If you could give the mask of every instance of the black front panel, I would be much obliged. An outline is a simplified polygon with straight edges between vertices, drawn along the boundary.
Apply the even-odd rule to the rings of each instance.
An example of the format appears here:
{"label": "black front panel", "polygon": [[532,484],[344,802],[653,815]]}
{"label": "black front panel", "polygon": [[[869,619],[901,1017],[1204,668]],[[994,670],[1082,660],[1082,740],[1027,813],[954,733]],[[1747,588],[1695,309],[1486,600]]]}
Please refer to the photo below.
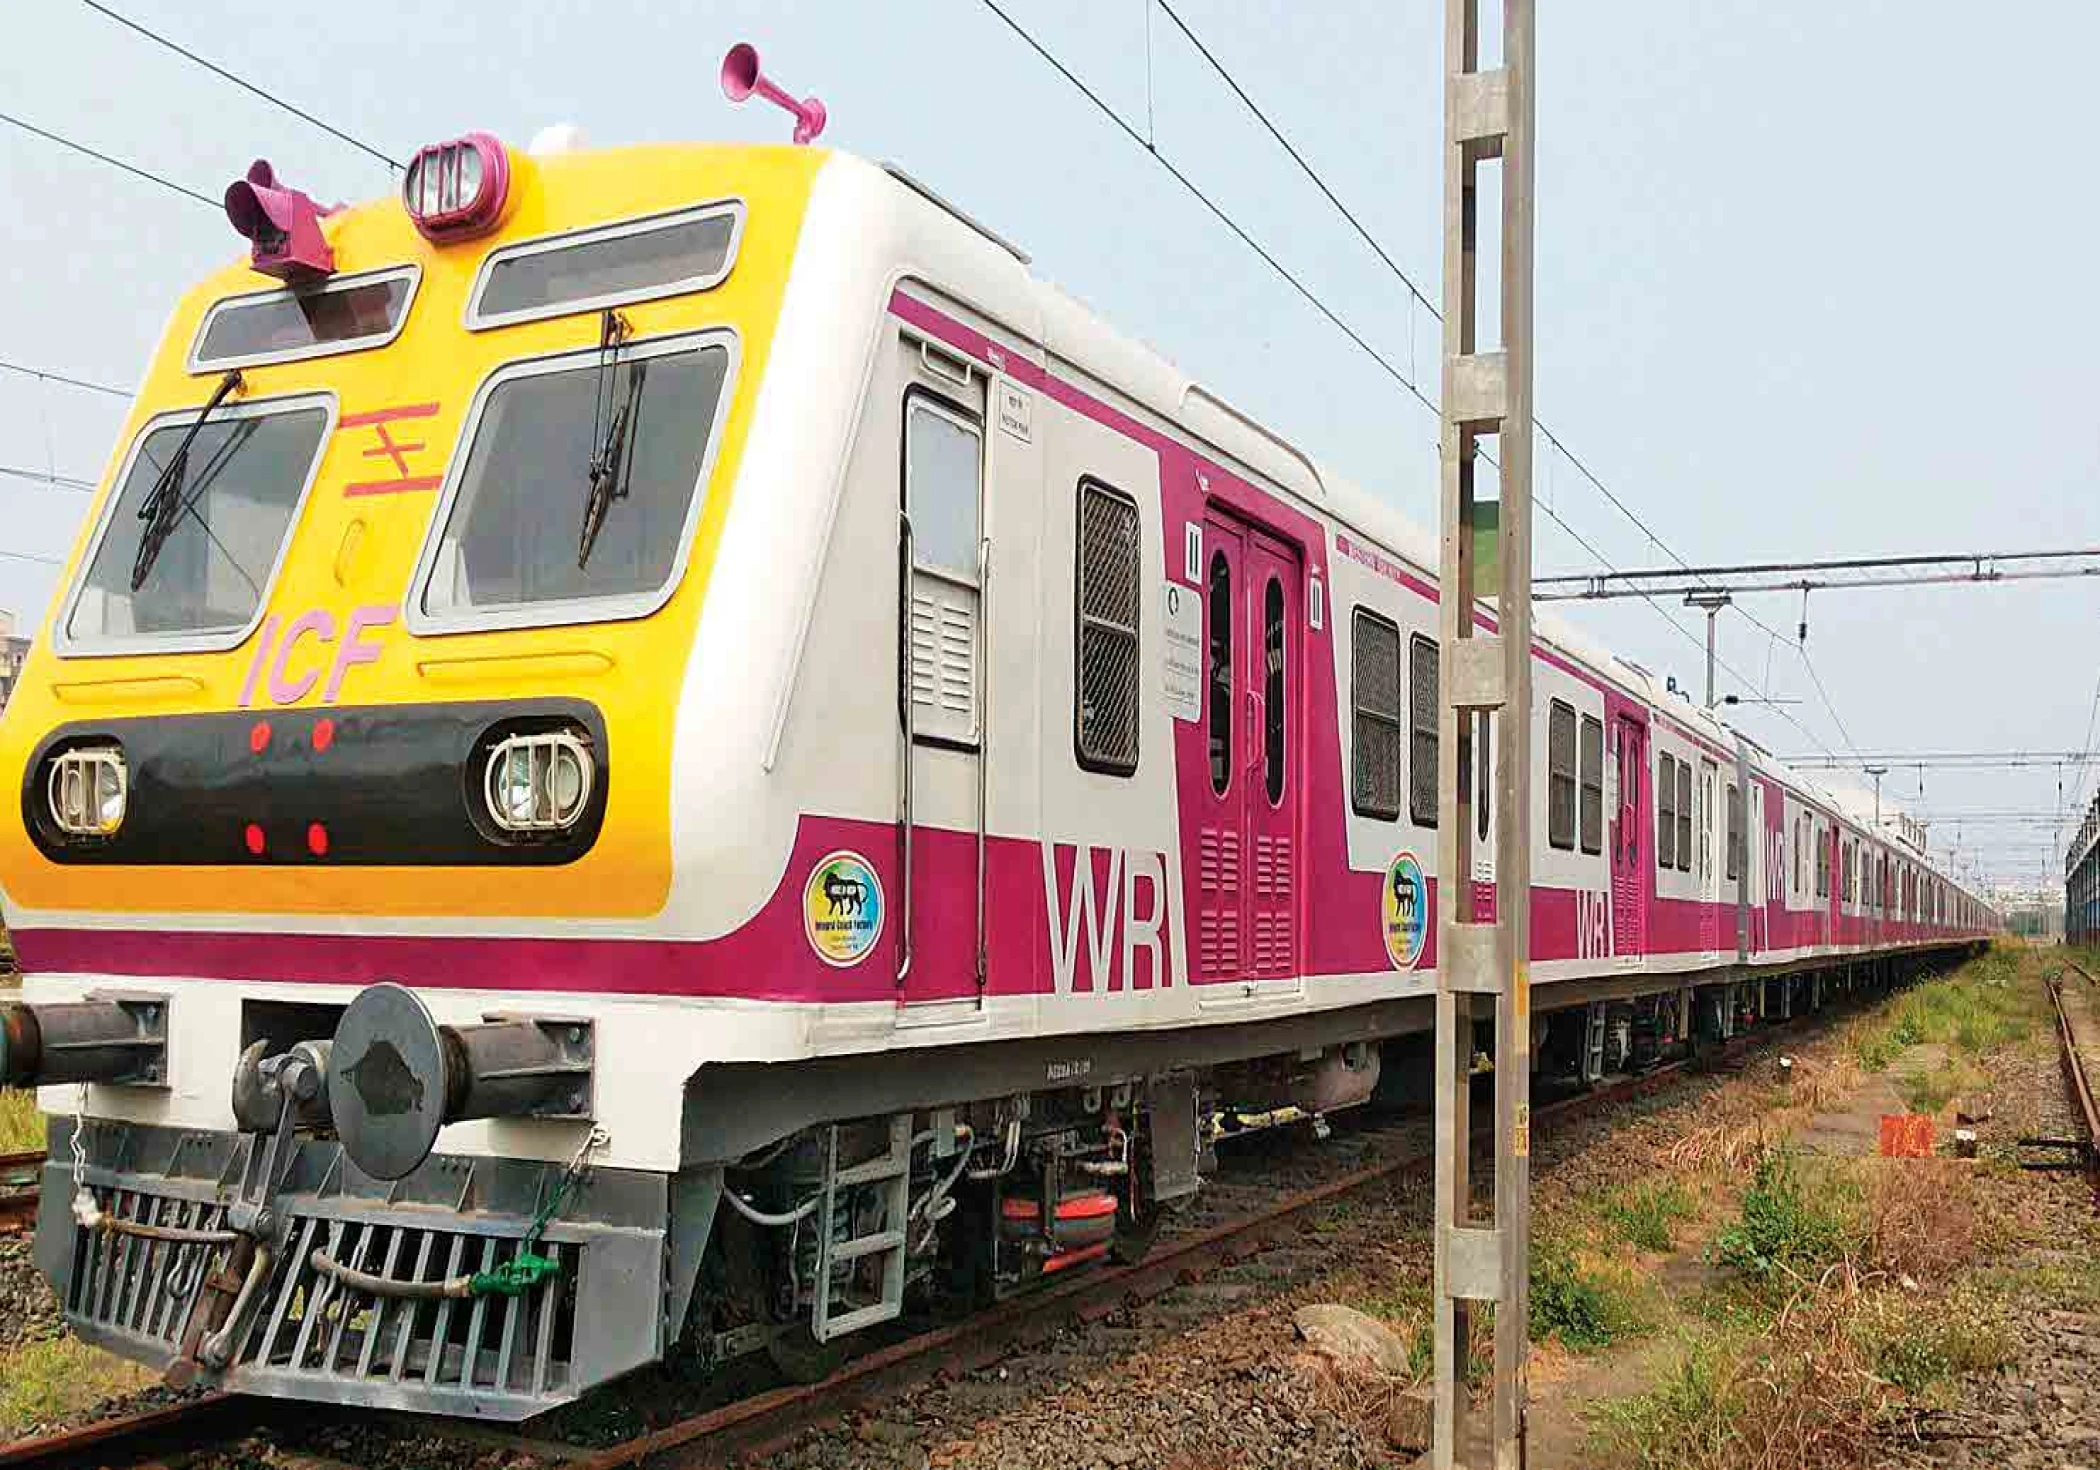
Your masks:
{"label": "black front panel", "polygon": [[[68,724],[46,736],[24,774],[22,801],[27,830],[46,856],[63,863],[174,865],[545,865],[572,862],[590,849],[602,825],[610,782],[609,746],[603,718],[594,706],[575,699],[546,699],[154,716]],[[551,835],[509,836],[487,816],[483,779],[489,750],[502,737],[563,727],[583,731],[597,766],[590,796],[572,829]],[[51,761],[66,749],[114,743],[122,748],[131,783],[126,817],[115,834],[101,838],[68,837],[52,821],[46,787]]]}

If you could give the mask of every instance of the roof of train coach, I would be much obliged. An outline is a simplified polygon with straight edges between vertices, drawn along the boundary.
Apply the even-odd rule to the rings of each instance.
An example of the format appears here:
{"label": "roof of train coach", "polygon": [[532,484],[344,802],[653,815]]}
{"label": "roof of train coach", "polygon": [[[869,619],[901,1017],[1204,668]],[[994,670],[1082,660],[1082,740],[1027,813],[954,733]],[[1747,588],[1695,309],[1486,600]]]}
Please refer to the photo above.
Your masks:
{"label": "roof of train coach", "polygon": [[[1029,254],[903,170],[837,151],[833,162],[845,168],[879,169],[891,186],[885,194],[913,236],[929,224],[936,233],[967,232],[981,247],[942,252],[942,267],[957,274],[927,282],[989,312],[1010,329],[1029,335],[1051,355],[1113,388],[1313,511],[1344,524],[1433,579],[1440,560],[1438,541],[1390,502],[1329,468],[1183,371],[1159,350],[1121,331],[1074,294],[1034,270]],[[1533,621],[1537,638],[1678,724],[1723,746],[1733,745],[1735,729],[1639,665],[1623,658],[1559,618],[1541,611]],[[1751,741],[1752,758],[1760,771],[1866,831],[1874,832],[1872,797],[1814,782]]]}

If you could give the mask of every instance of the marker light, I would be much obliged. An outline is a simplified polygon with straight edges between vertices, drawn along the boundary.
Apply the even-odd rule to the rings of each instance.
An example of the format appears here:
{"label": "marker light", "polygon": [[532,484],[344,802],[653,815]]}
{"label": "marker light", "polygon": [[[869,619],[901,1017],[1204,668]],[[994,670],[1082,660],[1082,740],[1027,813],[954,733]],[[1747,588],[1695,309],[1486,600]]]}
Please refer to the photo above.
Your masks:
{"label": "marker light", "polygon": [[568,730],[507,737],[490,750],[484,774],[484,793],[489,816],[503,831],[517,833],[545,833],[562,831],[574,825],[587,804],[594,781],[595,763],[586,741]]}
{"label": "marker light", "polygon": [[417,152],[403,176],[402,195],[404,206],[424,237],[438,243],[469,238],[486,232],[497,224],[507,198],[510,176],[507,150],[499,140],[485,132],[474,132],[452,141],[426,146]]}
{"label": "marker light", "polygon": [[111,836],[123,823],[128,804],[128,774],[121,751],[114,747],[91,747],[65,751],[52,764],[47,781],[47,797],[53,822],[65,835],[81,837]]}

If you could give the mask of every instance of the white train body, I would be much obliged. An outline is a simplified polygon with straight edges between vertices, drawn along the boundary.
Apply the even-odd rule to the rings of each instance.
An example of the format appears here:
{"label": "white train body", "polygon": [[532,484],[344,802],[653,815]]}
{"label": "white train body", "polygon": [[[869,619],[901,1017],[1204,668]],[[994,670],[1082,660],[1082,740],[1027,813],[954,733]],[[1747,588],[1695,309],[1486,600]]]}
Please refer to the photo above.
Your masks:
{"label": "white train body", "polygon": [[[617,912],[623,867],[575,868],[576,907],[561,908],[561,872],[490,868],[473,904],[361,899],[337,873],[303,869],[327,903],[252,903],[231,868],[222,907],[160,907],[125,868],[90,898],[55,897],[26,851],[0,875],[32,1006],[146,992],[166,1003],[165,1076],[88,1089],[101,1189],[209,1201],[239,1173],[241,1139],[228,1090],[260,1015],[311,1015],[324,1038],[352,995],[383,980],[407,987],[448,1027],[522,1013],[589,1023],[589,1105],[449,1121],[431,1163],[524,1181],[457,1204],[455,1233],[513,1243],[556,1165],[602,1128],[571,1240],[585,1294],[518,1320],[564,1345],[476,1378],[476,1347],[409,1310],[402,1334],[468,1360],[421,1385],[367,1347],[363,1369],[264,1348],[226,1370],[233,1387],[517,1417],[673,1349],[703,1253],[741,1248],[710,1227],[725,1188],[762,1216],[779,1179],[739,1191],[734,1164],[785,1139],[832,1139],[909,1118],[905,1197],[921,1202],[963,1147],[1032,1179],[1047,1213],[1066,1195],[1000,1154],[1003,1126],[1048,1116],[1156,1176],[1127,1187],[1133,1214],[1195,1186],[1188,1120],[1142,1136],[1148,1097],[1192,1101],[1330,1056],[1360,1077],[1363,1046],[1426,1026],[1435,982],[1435,543],[1029,271],[1025,258],[905,179],[837,153],[812,163],[798,226],[763,241],[755,202],[741,248],[781,253],[778,313],[740,344],[731,435],[709,453],[706,582],[688,640],[638,667],[592,621],[534,629],[525,678],[541,693],[592,701],[614,683],[659,711],[668,751],[636,764],[612,715],[605,844],[639,802],[664,836],[631,874],[647,911]],[[1744,983],[1966,946],[1994,927],[1989,910],[1855,800],[1820,790],[1626,662],[1541,618],[1533,722],[1533,966],[1539,1011],[1683,994],[1669,1039],[1683,1040],[1696,986],[1728,1030]],[[397,675],[437,703],[487,692],[434,674],[465,640],[430,617],[400,559],[371,665],[337,666],[344,706]],[[95,1261],[54,1186],[41,1249],[77,1324],[122,1351],[164,1361],[180,1345],[82,1303]],[[440,1192],[412,1184],[323,1210],[331,1185],[292,1171],[286,1194],[368,1233],[430,1225]],[[128,1135],[209,1139],[213,1177],[126,1153]],[[429,438],[441,518],[468,449],[438,440],[464,405],[446,400]],[[444,252],[395,223],[387,240],[421,252],[423,313],[441,309]],[[78,682],[82,663],[45,643],[23,682]],[[315,689],[268,712],[295,721],[338,699]],[[810,1280],[791,1266],[788,1322],[808,1321]],[[615,155],[545,169],[547,196]],[[580,222],[595,225],[683,202],[653,197]],[[589,1285],[592,1259],[620,1260],[620,1291]],[[69,1119],[77,1090],[48,1087],[46,1109]],[[327,384],[326,355],[298,367]]]}

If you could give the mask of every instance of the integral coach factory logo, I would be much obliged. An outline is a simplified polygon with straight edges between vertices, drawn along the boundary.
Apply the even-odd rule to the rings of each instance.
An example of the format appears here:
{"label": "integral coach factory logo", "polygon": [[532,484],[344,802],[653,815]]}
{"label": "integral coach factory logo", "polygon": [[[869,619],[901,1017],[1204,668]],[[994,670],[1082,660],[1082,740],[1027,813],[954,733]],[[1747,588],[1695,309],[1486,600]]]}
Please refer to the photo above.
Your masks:
{"label": "integral coach factory logo", "polygon": [[858,853],[841,850],[822,858],[811,872],[804,894],[805,933],[820,958],[835,966],[852,966],[866,957],[873,950],[883,927],[883,896],[879,880],[871,865]]}
{"label": "integral coach factory logo", "polygon": [[1387,951],[1394,966],[1402,970],[1411,970],[1419,962],[1425,946],[1429,906],[1424,873],[1418,860],[1411,852],[1402,852],[1393,860],[1386,874],[1381,900],[1382,927]]}

